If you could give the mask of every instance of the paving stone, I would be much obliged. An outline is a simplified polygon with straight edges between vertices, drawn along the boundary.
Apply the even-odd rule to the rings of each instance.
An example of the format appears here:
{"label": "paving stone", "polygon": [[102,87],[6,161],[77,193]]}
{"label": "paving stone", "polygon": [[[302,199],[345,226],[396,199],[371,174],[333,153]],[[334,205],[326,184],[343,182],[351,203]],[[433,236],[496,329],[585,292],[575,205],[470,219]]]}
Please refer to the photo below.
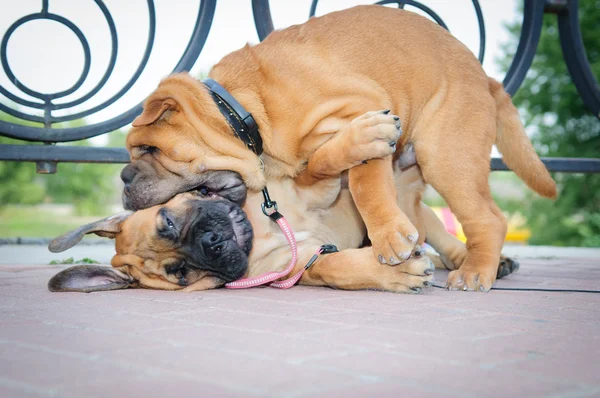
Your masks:
{"label": "paving stone", "polygon": [[[421,295],[406,295],[369,291],[352,292],[300,286],[285,291],[269,288],[182,293],[136,289],[88,294],[48,292],[46,281],[63,266],[0,264],[0,397],[54,396],[59,397],[265,396],[272,397],[452,396],[471,397],[543,396],[570,397],[600,396],[600,294],[498,291],[483,294],[431,289]],[[600,261],[591,258],[561,259],[522,259],[520,272],[497,282],[497,286],[597,289],[600,284]],[[437,284],[443,284],[448,272],[436,272]]]}

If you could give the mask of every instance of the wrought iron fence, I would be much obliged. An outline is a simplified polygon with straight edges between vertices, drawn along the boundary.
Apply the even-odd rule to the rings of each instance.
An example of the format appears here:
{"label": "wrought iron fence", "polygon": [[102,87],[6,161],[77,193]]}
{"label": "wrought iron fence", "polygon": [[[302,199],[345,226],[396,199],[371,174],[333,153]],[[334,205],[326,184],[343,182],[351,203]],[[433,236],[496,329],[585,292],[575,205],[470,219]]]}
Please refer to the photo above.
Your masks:
{"label": "wrought iron fence", "polygon": [[[115,67],[119,40],[112,15],[103,0],[93,0],[105,18],[110,31],[111,53],[107,68],[98,83],[90,90],[77,99],[59,103],[55,101],[76,92],[87,79],[91,62],[90,47],[86,38],[79,27],[66,18],[51,12],[49,0],[41,0],[41,11],[24,16],[12,24],[5,32],[0,43],[0,55],[3,71],[14,86],[11,91],[0,85],[0,92],[11,104],[0,98],[0,111],[23,121],[36,122],[42,126],[36,127],[0,120],[0,135],[24,141],[40,142],[46,145],[0,145],[0,160],[36,162],[38,173],[55,173],[57,162],[128,163],[130,158],[124,148],[77,147],[54,145],[58,143],[81,140],[107,133],[129,124],[142,110],[141,103],[109,120],[80,127],[62,128],[53,128],[52,124],[78,119],[95,114],[121,98],[136,82],[146,66],[153,48],[156,26],[156,14],[153,0],[146,0],[149,26],[145,51],[137,68],[126,84],[107,100],[86,110],[62,116],[53,115],[54,111],[72,108],[84,104],[96,95],[109,79]],[[84,67],[76,83],[68,89],[53,93],[41,93],[23,84],[13,73],[7,55],[8,42],[17,28],[33,20],[50,20],[60,23],[72,31],[80,41],[84,54]],[[503,83],[507,91],[512,95],[517,91],[532,63],[540,37],[544,12],[557,15],[560,39],[565,61],[574,83],[585,104],[593,114],[600,118],[600,88],[591,70],[582,41],[578,17],[578,0],[524,0],[523,23],[517,50]],[[185,50],[173,71],[188,71],[200,55],[211,27],[217,0],[200,0],[192,34]],[[600,158],[542,158],[550,171],[569,172],[600,172]],[[260,40],[264,39],[274,28],[268,0],[251,0],[255,24]],[[376,4],[395,4],[400,8],[413,7],[421,10],[446,29],[446,24],[434,10],[422,3],[411,0],[382,0]],[[478,0],[472,0],[479,27],[479,45],[478,58],[483,63],[486,37],[482,10]],[[491,164],[492,170],[508,170],[500,158],[493,158]],[[314,16],[318,7],[318,0],[313,0],[308,15]],[[15,94],[15,90],[34,98],[34,102]],[[20,106],[32,109],[31,114],[16,108]]]}

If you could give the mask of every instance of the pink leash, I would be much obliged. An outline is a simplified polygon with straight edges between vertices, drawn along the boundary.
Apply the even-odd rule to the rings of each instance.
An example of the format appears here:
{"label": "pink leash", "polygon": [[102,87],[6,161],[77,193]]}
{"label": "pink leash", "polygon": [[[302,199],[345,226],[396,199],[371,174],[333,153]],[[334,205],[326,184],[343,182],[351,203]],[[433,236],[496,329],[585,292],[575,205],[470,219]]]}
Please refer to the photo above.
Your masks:
{"label": "pink leash", "polygon": [[[293,270],[297,262],[298,258],[297,244],[292,230],[285,218],[281,216],[276,219],[276,221],[289,244],[292,252],[292,258],[288,266],[283,271],[277,272],[269,272],[253,278],[244,278],[225,284],[225,288],[236,289],[240,289],[253,287],[265,284],[286,276]],[[283,281],[271,283],[270,286],[285,289],[292,287],[301,277],[305,269],[302,270],[289,279]]]}
{"label": "pink leash", "polygon": [[323,251],[323,248],[319,248],[309,263],[293,276],[285,280],[271,283],[270,286],[275,288],[286,289],[290,288],[296,284],[298,280],[302,277],[303,274],[312,264]]}

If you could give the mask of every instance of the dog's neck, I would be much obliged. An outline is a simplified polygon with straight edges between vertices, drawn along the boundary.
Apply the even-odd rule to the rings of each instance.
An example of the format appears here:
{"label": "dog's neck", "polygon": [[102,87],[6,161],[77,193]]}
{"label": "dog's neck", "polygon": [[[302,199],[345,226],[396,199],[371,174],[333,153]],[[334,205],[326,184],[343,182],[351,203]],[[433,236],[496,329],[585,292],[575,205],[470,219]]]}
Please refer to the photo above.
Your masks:
{"label": "dog's neck", "polygon": [[[254,55],[252,47],[246,46],[226,56],[209,71],[209,77],[215,80],[227,90],[247,111],[251,113],[258,125],[263,144],[263,153],[261,157],[265,166],[265,173],[268,178],[278,178],[297,174],[297,159],[288,159],[289,151],[284,148],[279,149],[274,134],[268,112],[264,105],[264,89],[261,82],[265,80],[258,60]],[[277,171],[278,175],[273,175],[273,171]],[[278,167],[271,167],[276,163]]]}

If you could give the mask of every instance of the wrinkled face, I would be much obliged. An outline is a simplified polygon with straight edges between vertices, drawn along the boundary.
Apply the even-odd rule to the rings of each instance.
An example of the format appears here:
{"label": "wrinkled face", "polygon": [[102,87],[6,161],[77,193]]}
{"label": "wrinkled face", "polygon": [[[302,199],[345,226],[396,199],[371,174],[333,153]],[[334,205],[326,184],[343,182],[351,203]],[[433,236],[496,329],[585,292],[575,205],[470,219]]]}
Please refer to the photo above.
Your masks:
{"label": "wrinkled face", "polygon": [[129,273],[141,286],[162,289],[181,289],[207,277],[215,287],[242,277],[248,268],[248,256],[252,247],[252,228],[245,214],[237,204],[227,200],[201,198],[189,193],[176,196],[164,205],[155,206],[135,213],[122,224],[120,233],[116,237],[116,246],[117,254],[113,260],[113,266],[127,265]]}
{"label": "wrinkled face", "polygon": [[143,113],[134,120],[126,142],[132,163],[124,168],[121,175],[124,184],[123,201],[126,209],[137,210],[164,203],[177,194],[195,189],[239,203],[245,198],[246,186],[256,190],[264,187],[265,179],[260,160],[241,140],[234,136],[230,126],[222,115],[206,87],[186,74],[176,74],[165,79],[145,102]]}
{"label": "wrinkled face", "polygon": [[201,173],[192,173],[188,171],[189,163],[171,161],[160,149],[153,147],[137,147],[132,150],[132,156],[135,160],[121,171],[121,177],[124,183],[124,188],[122,197],[124,208],[128,210],[138,210],[165,203],[179,193],[195,191],[207,198],[213,198],[220,197],[240,205],[245,201],[247,189],[238,173],[230,171],[205,171]]}

